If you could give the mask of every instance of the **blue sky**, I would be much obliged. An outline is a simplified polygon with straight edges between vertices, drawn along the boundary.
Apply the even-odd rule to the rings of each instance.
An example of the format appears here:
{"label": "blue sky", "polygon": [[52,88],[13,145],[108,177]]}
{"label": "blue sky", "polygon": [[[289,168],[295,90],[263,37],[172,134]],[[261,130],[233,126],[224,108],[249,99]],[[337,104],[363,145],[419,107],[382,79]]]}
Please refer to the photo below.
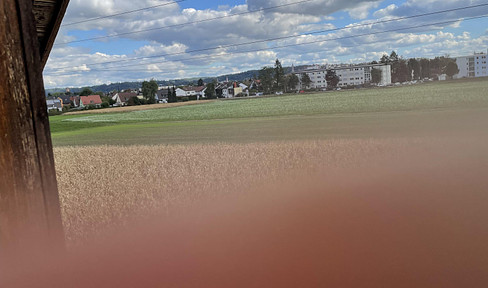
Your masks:
{"label": "blue sky", "polygon": [[[488,2],[479,0],[458,1],[452,0],[291,0],[203,1],[189,0],[174,2],[170,0],[71,0],[62,26],[44,73],[45,87],[76,87],[124,81],[139,81],[153,78],[162,80],[192,77],[208,77],[260,68],[266,65],[272,65],[277,57],[286,65],[357,63],[378,60],[382,54],[394,50],[405,57],[432,57],[444,55],[459,56],[477,51],[486,51],[488,47],[488,18],[466,20],[471,17],[488,15]],[[454,12],[433,14],[427,17],[418,17],[397,21],[398,17],[412,16],[475,5],[479,7]],[[160,7],[114,17],[106,17],[121,12],[130,11],[157,5],[165,5]],[[108,36],[102,39],[85,41],[87,38]],[[66,24],[85,20],[89,21],[73,25]],[[334,31],[316,33],[314,32],[340,28]],[[446,21],[452,22],[433,26],[432,24]],[[367,25],[378,21],[390,22]],[[414,26],[422,26],[415,29],[406,29]],[[98,20],[91,20],[98,17],[105,17]]]}

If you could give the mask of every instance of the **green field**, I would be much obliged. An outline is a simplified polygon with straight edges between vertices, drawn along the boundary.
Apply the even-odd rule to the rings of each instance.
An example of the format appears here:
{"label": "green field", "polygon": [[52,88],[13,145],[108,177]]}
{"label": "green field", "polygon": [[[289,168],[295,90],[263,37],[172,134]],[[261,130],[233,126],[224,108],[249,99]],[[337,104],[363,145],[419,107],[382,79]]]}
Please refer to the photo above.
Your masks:
{"label": "green field", "polygon": [[297,94],[263,98],[231,100],[225,100],[196,105],[130,112],[60,116],[54,116],[50,118],[54,146],[81,145],[114,145],[233,142],[278,141],[283,140],[371,137],[400,137],[408,135],[427,135],[433,131],[447,131],[456,127],[460,115],[473,117],[474,126],[484,121],[475,120],[487,114],[488,104],[488,80],[476,80],[444,82],[391,88],[350,90],[313,94]]}

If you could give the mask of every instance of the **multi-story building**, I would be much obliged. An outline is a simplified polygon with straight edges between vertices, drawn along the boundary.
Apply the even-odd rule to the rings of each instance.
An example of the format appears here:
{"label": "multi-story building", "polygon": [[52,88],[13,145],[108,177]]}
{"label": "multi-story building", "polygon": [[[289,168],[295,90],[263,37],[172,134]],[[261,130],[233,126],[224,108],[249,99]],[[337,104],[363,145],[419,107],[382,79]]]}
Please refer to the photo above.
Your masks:
{"label": "multi-story building", "polygon": [[312,83],[307,87],[303,87],[302,81],[300,81],[299,89],[323,89],[327,88],[327,84],[326,77],[328,69],[333,70],[340,79],[337,87],[357,86],[372,82],[372,75],[371,73],[373,69],[377,69],[381,71],[381,77],[379,85],[387,85],[391,84],[391,66],[383,64],[364,64],[362,65],[346,65],[316,66],[312,66],[304,70],[298,72],[294,72],[299,78],[301,80],[304,73],[306,73],[309,77]]}
{"label": "multi-story building", "polygon": [[459,73],[453,77],[456,78],[463,78],[480,77],[484,77],[488,76],[488,63],[487,65],[488,57],[488,53],[480,52],[482,53],[476,53],[475,51],[474,55],[469,56],[457,57],[456,60],[456,64],[458,65]]}

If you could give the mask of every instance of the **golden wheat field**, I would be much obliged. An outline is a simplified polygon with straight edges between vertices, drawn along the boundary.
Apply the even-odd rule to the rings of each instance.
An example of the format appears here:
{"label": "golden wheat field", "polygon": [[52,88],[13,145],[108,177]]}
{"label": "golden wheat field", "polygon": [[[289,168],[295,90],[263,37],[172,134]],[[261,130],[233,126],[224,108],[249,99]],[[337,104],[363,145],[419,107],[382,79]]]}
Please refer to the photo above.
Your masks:
{"label": "golden wheat field", "polygon": [[188,207],[200,201],[251,190],[263,184],[293,179],[294,175],[313,172],[323,168],[350,167],[361,165],[380,155],[388,155],[388,159],[393,159],[402,154],[402,150],[418,140],[351,140],[305,141],[246,144],[131,146],[58,147],[54,149],[59,190],[64,224],[67,240],[73,243],[108,227],[115,227],[136,216],[148,211],[168,211],[173,207],[182,205]]}

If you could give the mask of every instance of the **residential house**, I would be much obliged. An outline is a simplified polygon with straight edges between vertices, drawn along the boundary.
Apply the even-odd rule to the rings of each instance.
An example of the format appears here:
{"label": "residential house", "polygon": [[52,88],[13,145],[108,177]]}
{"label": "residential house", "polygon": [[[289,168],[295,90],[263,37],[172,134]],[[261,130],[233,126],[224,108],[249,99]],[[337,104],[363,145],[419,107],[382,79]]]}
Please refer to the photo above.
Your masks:
{"label": "residential house", "polygon": [[117,92],[112,98],[115,102],[114,106],[124,106],[128,104],[129,100],[133,97],[137,97],[137,93],[133,92]]}
{"label": "residential house", "polygon": [[[243,94],[243,87],[237,84],[237,82],[222,82],[224,83],[219,83],[216,88],[216,94],[218,98],[231,98],[239,96]],[[244,86],[248,87],[245,85],[244,85]]]}
{"label": "residential house", "polygon": [[98,108],[101,107],[102,101],[100,96],[98,95],[89,95],[87,96],[80,96],[80,104],[79,106],[83,108],[83,107],[90,106],[94,106]]}
{"label": "residential house", "polygon": [[70,107],[71,105],[71,98],[70,100],[71,96],[69,95],[61,95],[57,97],[59,98],[57,99],[60,99],[63,107]]}
{"label": "residential house", "polygon": [[59,98],[51,97],[46,99],[47,109],[48,112],[52,110],[57,110],[61,112],[62,110],[62,103],[60,99]]}
{"label": "residential house", "polygon": [[70,96],[70,104],[73,108],[77,108],[80,107],[80,96]]}
{"label": "residential house", "polygon": [[168,89],[163,88],[163,89],[158,90],[156,94],[156,101],[160,103],[164,102],[168,100]]}
{"label": "residential house", "polygon": [[176,91],[176,96],[179,97],[187,97],[192,98],[196,96],[196,100],[198,100],[205,97],[205,93],[206,87],[204,86],[188,86],[190,87],[177,88]]}

